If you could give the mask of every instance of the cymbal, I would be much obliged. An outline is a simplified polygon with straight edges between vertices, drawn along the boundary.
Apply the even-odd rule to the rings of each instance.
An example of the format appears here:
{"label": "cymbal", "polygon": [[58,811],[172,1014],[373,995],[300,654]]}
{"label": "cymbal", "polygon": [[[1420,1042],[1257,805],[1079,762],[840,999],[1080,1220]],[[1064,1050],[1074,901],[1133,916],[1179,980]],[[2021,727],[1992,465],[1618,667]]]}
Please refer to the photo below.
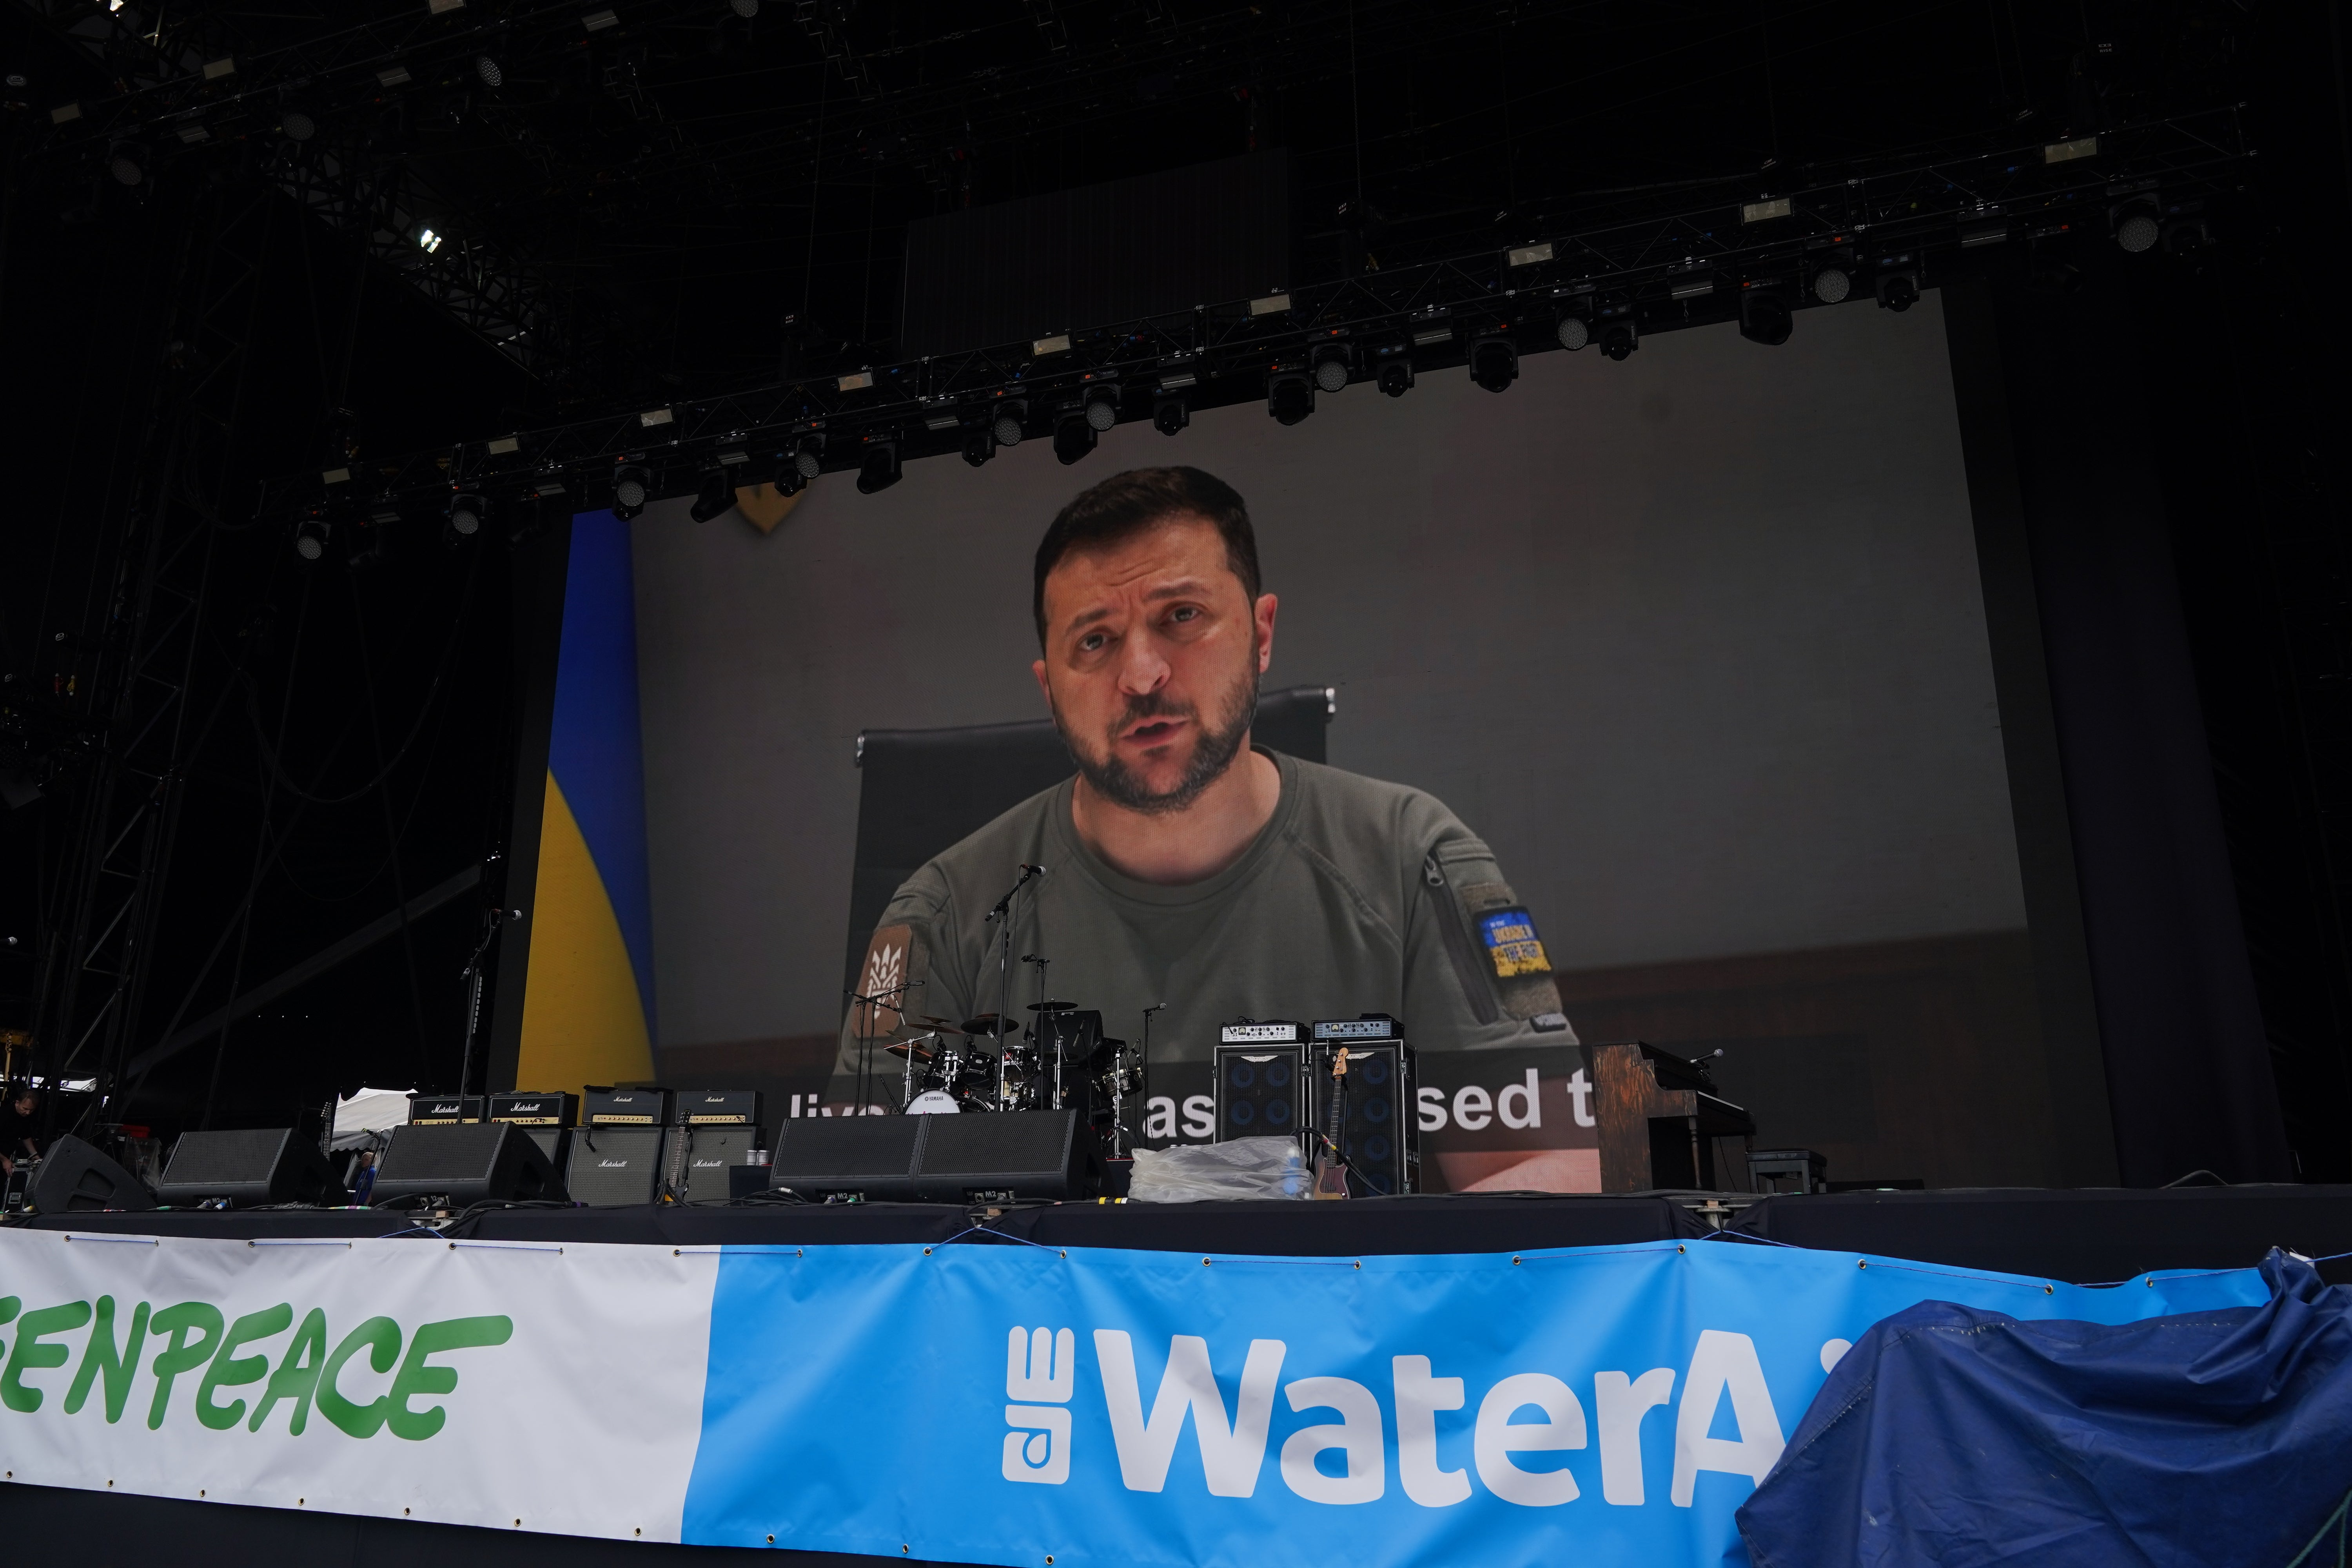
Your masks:
{"label": "cymbal", "polygon": [[996,1037],[1009,1031],[1013,1026],[995,1014],[984,1014],[964,1021],[960,1026],[961,1033]]}
{"label": "cymbal", "polygon": [[891,1043],[885,1047],[888,1053],[902,1057],[912,1055],[916,1060],[929,1061],[935,1052],[918,1042]]}
{"label": "cymbal", "polygon": [[969,1026],[961,1026],[955,1020],[931,1016],[923,1016],[918,1021],[929,1027],[952,1032],[964,1032]]}
{"label": "cymbal", "polygon": [[1076,1010],[1076,1004],[1062,1000],[1046,1000],[1026,1005],[1026,1010],[1035,1012],[1055,1012]]}

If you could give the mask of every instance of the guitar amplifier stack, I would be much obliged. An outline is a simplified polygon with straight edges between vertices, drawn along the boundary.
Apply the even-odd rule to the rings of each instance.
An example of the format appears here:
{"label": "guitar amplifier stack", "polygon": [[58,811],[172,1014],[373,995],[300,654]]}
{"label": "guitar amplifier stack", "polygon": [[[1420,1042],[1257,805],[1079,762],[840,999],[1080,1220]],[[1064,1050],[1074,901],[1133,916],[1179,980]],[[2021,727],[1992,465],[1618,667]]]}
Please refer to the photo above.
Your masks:
{"label": "guitar amplifier stack", "polygon": [[750,1152],[760,1146],[761,1095],[754,1090],[672,1090],[650,1086],[604,1088],[590,1085],[581,1100],[581,1124],[571,1135],[567,1184],[575,1200],[598,1206],[651,1204],[667,1195],[687,1203],[730,1196],[728,1167],[748,1164]]}
{"label": "guitar amplifier stack", "polygon": [[[1354,1019],[1318,1021],[1308,1026],[1289,1021],[1247,1021],[1223,1026],[1213,1053],[1214,1141],[1266,1136],[1296,1136],[1310,1159],[1318,1138],[1330,1123],[1335,1083],[1340,1086],[1339,1147],[1358,1190],[1391,1195],[1416,1190],[1418,1181],[1418,1119],[1412,1087],[1412,1054],[1396,1020],[1385,1015],[1366,1015]],[[1333,1064],[1343,1047],[1349,1053],[1345,1079],[1334,1079]]]}
{"label": "guitar amplifier stack", "polygon": [[1223,1026],[1213,1053],[1214,1142],[1266,1136],[1298,1137],[1306,1131],[1303,1072],[1307,1029],[1296,1021],[1247,1021]]}

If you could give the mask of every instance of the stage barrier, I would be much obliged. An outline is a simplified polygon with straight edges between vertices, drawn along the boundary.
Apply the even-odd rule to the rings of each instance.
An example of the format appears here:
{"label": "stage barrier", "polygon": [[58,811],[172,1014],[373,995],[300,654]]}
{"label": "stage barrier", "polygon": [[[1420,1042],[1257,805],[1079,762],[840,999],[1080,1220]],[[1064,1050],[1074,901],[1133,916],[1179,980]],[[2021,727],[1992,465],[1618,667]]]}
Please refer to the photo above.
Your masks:
{"label": "stage barrier", "polygon": [[979,1238],[920,1245],[657,1247],[407,1237],[240,1241],[17,1230],[0,1234],[0,1465],[13,1482],[584,1536],[848,1552],[906,1559],[1026,1565],[1381,1563],[1740,1560],[1733,1513],[1770,1468],[1839,1355],[1879,1320],[1928,1300],[2028,1318],[2118,1323],[2268,1300],[2254,1269],[2162,1276],[2108,1289],[1727,1239],[1481,1255],[1294,1258],[1064,1248]]}

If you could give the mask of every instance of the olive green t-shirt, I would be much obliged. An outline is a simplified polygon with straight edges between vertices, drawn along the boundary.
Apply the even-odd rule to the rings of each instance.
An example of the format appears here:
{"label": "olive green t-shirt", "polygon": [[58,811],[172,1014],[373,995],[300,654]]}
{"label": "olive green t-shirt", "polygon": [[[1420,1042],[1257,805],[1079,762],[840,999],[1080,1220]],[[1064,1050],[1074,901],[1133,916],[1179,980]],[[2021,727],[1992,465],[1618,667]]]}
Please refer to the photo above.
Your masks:
{"label": "olive green t-shirt", "polygon": [[[856,1008],[845,1018],[837,1071],[855,1076],[862,1056],[891,1088],[867,1097],[893,1101],[902,1064],[860,1037],[913,1035],[925,1014],[957,1021],[1003,1010],[1025,1021],[1039,992],[1026,953],[1050,959],[1046,985],[1054,996],[1101,1013],[1106,1036],[1138,1040],[1143,1008],[1164,1002],[1150,1031],[1154,1062],[1207,1061],[1222,1024],[1243,1018],[1327,1019],[1384,1012],[1402,1021],[1407,1041],[1421,1050],[1574,1044],[1539,938],[1484,843],[1429,794],[1261,749],[1281,770],[1281,797],[1271,819],[1235,863],[1201,881],[1173,887],[1137,881],[1115,870],[1082,845],[1071,820],[1074,777],[1024,802],[924,865],[896,891],[871,940],[858,990],[869,994],[911,981],[902,1009],[862,1025]],[[1004,996],[999,926],[985,918],[1027,863],[1045,868],[1015,901],[1011,942],[1011,997]]]}

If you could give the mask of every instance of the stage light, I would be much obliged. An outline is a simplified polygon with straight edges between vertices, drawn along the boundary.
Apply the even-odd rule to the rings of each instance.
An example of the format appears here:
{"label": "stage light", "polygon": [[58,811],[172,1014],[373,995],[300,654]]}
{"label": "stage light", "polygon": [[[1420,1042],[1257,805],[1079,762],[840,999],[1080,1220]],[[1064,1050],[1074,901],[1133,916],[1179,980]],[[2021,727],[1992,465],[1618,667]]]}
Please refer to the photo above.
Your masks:
{"label": "stage light", "polygon": [[872,495],[897,484],[903,475],[897,443],[889,441],[869,443],[864,453],[856,488],[862,493]]}
{"label": "stage light", "polygon": [[2213,243],[2210,230],[2204,218],[2192,216],[2174,219],[2162,225],[2161,247],[2168,255],[2193,255],[2209,247]]}
{"label": "stage light", "polygon": [[330,524],[321,518],[310,515],[298,522],[294,532],[294,548],[300,558],[307,561],[315,561],[322,557],[331,531]]}
{"label": "stage light", "polygon": [[1114,427],[1118,420],[1118,408],[1117,386],[1098,386],[1088,391],[1084,406],[1084,416],[1087,425],[1096,432],[1105,432]]}
{"label": "stage light", "polygon": [[1906,255],[1881,259],[1874,282],[1874,290],[1880,307],[1900,313],[1907,310],[1919,298],[1921,279],[1913,256]]}
{"label": "stage light", "polygon": [[421,248],[429,254],[437,251],[445,237],[428,226],[420,226],[416,236],[416,242]]}
{"label": "stage light", "polygon": [[2115,205],[2109,211],[2111,232],[2117,245],[2127,253],[2144,253],[2155,247],[2161,237],[2158,207],[2153,198],[2144,196]]}
{"label": "stage light", "polygon": [[487,86],[493,89],[501,88],[503,81],[503,71],[498,61],[487,55],[477,56],[474,64],[474,69],[479,79]]}
{"label": "stage light", "polygon": [[1785,343],[1790,337],[1793,324],[1790,308],[1777,285],[1744,286],[1740,300],[1739,335],[1749,341],[1772,347]]}
{"label": "stage light", "polygon": [[613,481],[613,511],[616,518],[626,521],[640,515],[651,495],[655,483],[650,471],[640,464],[625,464],[615,470]]}
{"label": "stage light", "polygon": [[118,183],[127,187],[137,186],[144,181],[147,172],[147,155],[144,149],[136,143],[125,142],[110,148],[108,164],[109,172]]}
{"label": "stage light", "polygon": [[1375,382],[1381,394],[1392,397],[1401,397],[1415,384],[1414,369],[1411,360],[1409,344],[1397,342],[1377,350],[1375,355]]}
{"label": "stage light", "polygon": [[448,510],[448,528],[453,534],[468,538],[479,531],[488,510],[485,499],[478,493],[460,492],[453,496]]}
{"label": "stage light", "polygon": [[1471,378],[1475,384],[1491,393],[1501,393],[1516,381],[1518,372],[1517,353],[1515,343],[1507,337],[1490,336],[1475,340],[1468,361]]}
{"label": "stage light", "polygon": [[825,438],[821,433],[802,436],[795,443],[793,455],[793,467],[803,480],[811,482],[821,474]]}
{"label": "stage light", "polygon": [[992,424],[992,433],[998,447],[1006,447],[1017,446],[1025,435],[1025,426],[1028,416],[1028,403],[1022,399],[1010,399],[999,404]]}
{"label": "stage light", "polygon": [[982,430],[976,430],[966,434],[962,445],[962,458],[968,464],[975,468],[984,465],[994,456],[995,442],[992,433]]}
{"label": "stage light", "polygon": [[730,468],[719,468],[705,473],[702,477],[697,499],[689,510],[689,515],[697,523],[706,522],[734,507],[737,500],[736,489]]}
{"label": "stage light", "polygon": [[1173,436],[1189,426],[1189,405],[1182,397],[1163,395],[1154,400],[1153,425],[1164,436]]}
{"label": "stage light", "polygon": [[281,132],[290,140],[298,142],[306,142],[313,138],[317,131],[317,124],[313,117],[300,109],[289,109],[281,115],[280,127]]}
{"label": "stage light", "polygon": [[1313,377],[1317,388],[1322,393],[1336,394],[1344,390],[1350,381],[1352,352],[1347,345],[1328,344],[1315,349],[1312,364]]}
{"label": "stage light", "polygon": [[1609,321],[1603,326],[1600,337],[1600,346],[1603,356],[1621,363],[1637,349],[1639,338],[1637,326],[1629,315],[1623,319]]}
{"label": "stage light", "polygon": [[746,20],[755,18],[760,10],[760,0],[730,0],[730,8],[734,15]]}
{"label": "stage light", "polygon": [[1079,414],[1066,414],[1055,423],[1053,439],[1054,451],[1057,459],[1066,466],[1075,464],[1094,450],[1098,439],[1097,432],[1085,416]]}
{"label": "stage light", "polygon": [[1582,316],[1570,312],[1563,312],[1559,319],[1556,328],[1557,338],[1561,347],[1570,351],[1580,351],[1590,343],[1591,335],[1589,324]]}
{"label": "stage light", "polygon": [[1268,379],[1268,413],[1284,426],[1296,426],[1312,414],[1315,407],[1315,390],[1311,380],[1303,373],[1293,371],[1276,374]]}
{"label": "stage light", "polygon": [[1837,304],[1848,298],[1852,290],[1852,277],[1843,268],[1832,266],[1820,268],[1813,275],[1811,289],[1816,299],[1824,304]]}

